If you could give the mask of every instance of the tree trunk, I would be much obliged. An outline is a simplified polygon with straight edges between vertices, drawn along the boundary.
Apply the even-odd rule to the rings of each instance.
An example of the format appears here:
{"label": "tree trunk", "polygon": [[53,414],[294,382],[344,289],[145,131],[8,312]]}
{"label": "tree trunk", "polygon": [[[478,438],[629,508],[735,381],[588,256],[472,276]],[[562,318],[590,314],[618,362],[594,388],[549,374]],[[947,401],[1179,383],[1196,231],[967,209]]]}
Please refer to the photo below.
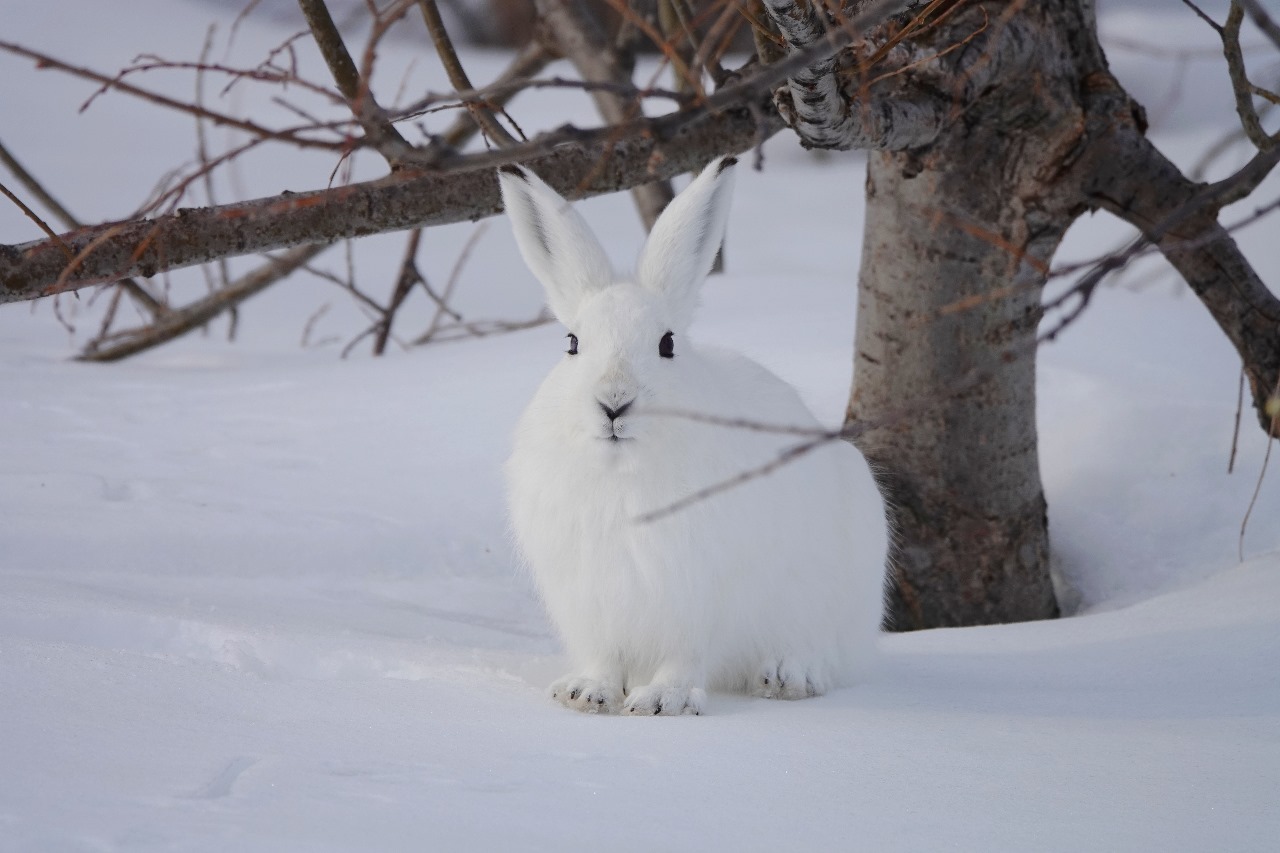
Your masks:
{"label": "tree trunk", "polygon": [[895,576],[886,624],[900,630],[1052,618],[1059,613],[1050,578],[1046,507],[1038,465],[1035,402],[1035,343],[1047,268],[1060,239],[1082,206],[1054,189],[1062,156],[1079,137],[1081,112],[1073,95],[1074,64],[1050,30],[1037,39],[1035,87],[1014,79],[985,94],[929,146],[905,152],[872,152],[869,164],[853,390],[847,419],[878,424],[858,441],[880,472],[896,535]]}
{"label": "tree trunk", "polygon": [[[1029,260],[1020,260],[985,236],[966,232],[929,211],[954,211],[970,223],[975,215],[972,202],[986,200],[997,216],[981,219],[990,234],[1009,234],[1012,216],[1001,215],[1006,196],[993,185],[974,199],[974,184],[957,179],[954,172],[914,172],[908,155],[873,153],[867,183],[867,217],[859,291],[855,377],[849,420],[897,420],[865,434],[860,444],[881,473],[897,541],[889,626],[899,629],[991,623],[1052,617],[1058,612],[1049,578],[1046,509],[1039,473],[1035,419],[1034,346],[1044,276]],[[1027,248],[1036,258],[1048,259],[1063,230],[1057,222]]]}

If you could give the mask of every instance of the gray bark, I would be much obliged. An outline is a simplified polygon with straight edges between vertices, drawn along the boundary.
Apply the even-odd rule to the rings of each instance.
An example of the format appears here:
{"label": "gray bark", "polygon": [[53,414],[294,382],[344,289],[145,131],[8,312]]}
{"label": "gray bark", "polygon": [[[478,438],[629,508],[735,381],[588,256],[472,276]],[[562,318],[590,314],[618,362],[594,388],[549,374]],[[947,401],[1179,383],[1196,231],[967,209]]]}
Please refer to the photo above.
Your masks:
{"label": "gray bark", "polygon": [[[1058,611],[1049,576],[1046,506],[1040,479],[1035,414],[1035,339],[1047,263],[1070,218],[1018,202],[1016,176],[1002,176],[986,133],[976,139],[956,140],[952,153],[981,153],[972,172],[919,170],[909,154],[872,154],[867,185],[867,217],[860,279],[854,382],[847,422],[878,421],[900,409],[913,413],[894,424],[864,433],[858,444],[880,471],[897,538],[889,625],[901,629],[1004,622],[1055,616]],[[991,243],[990,234],[1018,235],[1017,254]]]}
{"label": "gray bark", "polygon": [[[889,623],[899,629],[1005,622],[1056,616],[1058,611],[1049,574],[1046,505],[1040,480],[1035,415],[1035,345],[1043,288],[1052,255],[1077,211],[1044,182],[1080,116],[1073,106],[1071,65],[1041,67],[1041,85],[1032,89],[1013,76],[965,106],[965,120],[950,122],[926,149],[872,154],[867,184],[868,209],[860,283],[854,386],[847,419],[876,421],[901,408],[916,414],[865,434],[858,443],[880,470],[898,541]],[[1003,36],[1016,38],[996,62],[1026,59],[1026,28],[1010,29]],[[1041,59],[1064,51],[1041,33]],[[1022,27],[1040,23],[1029,12]],[[985,48],[1003,50],[995,38]]]}

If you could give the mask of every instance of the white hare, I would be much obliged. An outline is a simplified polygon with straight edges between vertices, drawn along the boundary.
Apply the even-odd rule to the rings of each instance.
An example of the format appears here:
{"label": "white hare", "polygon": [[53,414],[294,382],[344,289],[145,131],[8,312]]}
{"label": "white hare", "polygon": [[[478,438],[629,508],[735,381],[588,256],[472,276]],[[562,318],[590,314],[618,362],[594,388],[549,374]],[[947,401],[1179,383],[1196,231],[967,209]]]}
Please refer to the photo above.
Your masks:
{"label": "white hare", "polygon": [[551,310],[570,332],[568,351],[542,384],[520,419],[506,472],[513,532],[575,668],[551,687],[551,695],[567,706],[584,711],[671,715],[702,712],[708,688],[747,691],[759,696],[793,699],[821,694],[868,659],[881,618],[887,537],[881,499],[865,460],[846,442],[829,443],[778,468],[653,520],[641,517],[763,464],[799,440],[796,436],[723,424],[724,418],[814,429],[816,421],[792,387],[740,354],[694,347],[687,331],[699,292],[723,238],[732,189],[734,158],[713,161],[658,219],[642,252],[634,279],[618,278],[584,219],[534,173],[516,166],[499,172],[502,194],[523,258],[545,289]]}

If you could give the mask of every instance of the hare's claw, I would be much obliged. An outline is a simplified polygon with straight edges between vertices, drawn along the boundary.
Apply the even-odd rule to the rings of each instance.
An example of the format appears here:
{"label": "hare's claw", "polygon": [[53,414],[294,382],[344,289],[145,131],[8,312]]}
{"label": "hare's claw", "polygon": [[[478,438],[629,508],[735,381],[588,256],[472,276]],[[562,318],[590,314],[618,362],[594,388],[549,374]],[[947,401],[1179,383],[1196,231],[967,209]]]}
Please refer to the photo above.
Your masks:
{"label": "hare's claw", "polygon": [[587,713],[617,713],[621,707],[623,695],[620,685],[610,680],[571,675],[560,679],[551,685],[549,692],[551,697],[567,707]]}
{"label": "hare's claw", "polygon": [[791,700],[807,698],[824,694],[828,688],[828,680],[819,668],[799,665],[787,660],[780,659],[765,663],[754,677],[749,687],[752,695],[764,698],[779,698]]}
{"label": "hare's claw", "polygon": [[706,693],[702,688],[652,684],[632,691],[626,700],[622,710],[622,714],[641,716],[662,715],[666,716],[683,715],[701,715],[706,703]]}

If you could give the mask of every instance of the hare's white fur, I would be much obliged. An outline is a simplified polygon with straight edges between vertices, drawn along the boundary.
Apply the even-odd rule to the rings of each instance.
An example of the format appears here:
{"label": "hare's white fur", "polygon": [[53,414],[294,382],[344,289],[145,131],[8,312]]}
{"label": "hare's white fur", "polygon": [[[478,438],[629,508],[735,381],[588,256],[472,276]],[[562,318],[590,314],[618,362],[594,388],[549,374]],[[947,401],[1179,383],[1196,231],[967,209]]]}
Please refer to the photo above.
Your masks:
{"label": "hare's white fur", "polygon": [[[793,435],[716,424],[687,414],[813,429],[818,424],[793,388],[757,364],[736,353],[695,347],[686,333],[701,285],[722,241],[732,189],[733,160],[712,162],[659,218],[642,252],[634,281],[617,277],[583,218],[532,172],[512,167],[500,173],[503,198],[524,259],[545,288],[552,312],[578,340],[579,353],[562,357],[538,390],[519,422],[506,472],[513,532],[575,668],[550,688],[557,700],[578,710],[652,714],[701,713],[707,688],[747,691],[764,697],[805,698],[841,682],[869,660],[881,616],[887,536],[881,499],[866,463],[855,449],[842,441],[824,445],[764,476],[756,477],[652,521],[640,517],[764,464],[800,440]],[[660,357],[659,341],[673,332],[674,358]]]}

